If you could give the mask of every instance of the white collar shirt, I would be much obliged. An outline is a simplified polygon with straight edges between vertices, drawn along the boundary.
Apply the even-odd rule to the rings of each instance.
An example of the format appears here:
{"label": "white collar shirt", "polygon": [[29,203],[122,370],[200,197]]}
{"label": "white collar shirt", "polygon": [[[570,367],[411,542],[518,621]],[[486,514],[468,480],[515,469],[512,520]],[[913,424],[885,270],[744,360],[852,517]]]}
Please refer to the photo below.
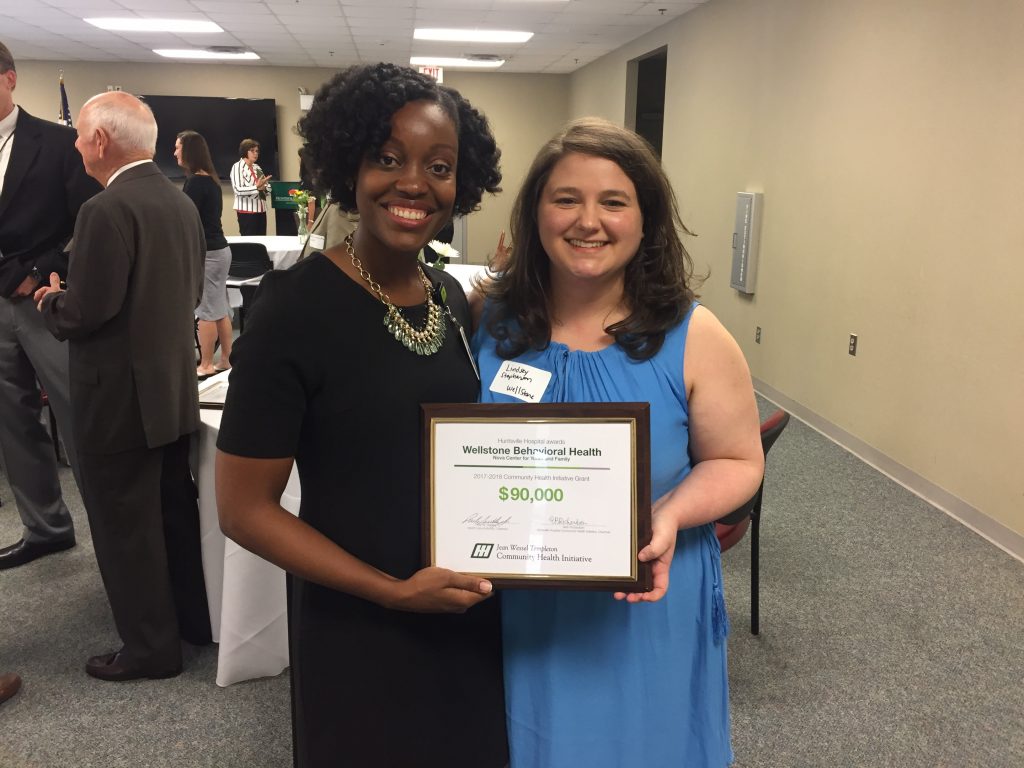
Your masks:
{"label": "white collar shirt", "polygon": [[112,182],[120,175],[124,172],[132,168],[146,163],[153,162],[151,159],[145,159],[132,162],[120,167],[108,179],[105,186],[109,187]]}

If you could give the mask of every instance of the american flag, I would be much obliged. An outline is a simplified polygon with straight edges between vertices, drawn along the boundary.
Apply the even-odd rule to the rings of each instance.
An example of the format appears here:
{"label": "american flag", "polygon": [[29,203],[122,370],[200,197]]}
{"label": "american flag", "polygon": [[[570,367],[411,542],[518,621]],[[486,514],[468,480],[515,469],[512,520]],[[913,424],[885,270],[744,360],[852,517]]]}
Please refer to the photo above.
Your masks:
{"label": "american flag", "polygon": [[59,82],[60,98],[60,104],[57,121],[69,127],[73,127],[73,125],[63,78],[63,70],[60,70]]}

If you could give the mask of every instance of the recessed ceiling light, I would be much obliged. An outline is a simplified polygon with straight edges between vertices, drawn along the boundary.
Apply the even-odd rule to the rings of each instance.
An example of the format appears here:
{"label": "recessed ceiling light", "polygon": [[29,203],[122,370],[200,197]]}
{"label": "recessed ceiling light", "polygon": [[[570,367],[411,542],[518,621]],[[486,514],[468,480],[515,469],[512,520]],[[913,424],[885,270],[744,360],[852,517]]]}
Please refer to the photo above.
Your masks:
{"label": "recessed ceiling light", "polygon": [[464,67],[483,68],[496,68],[501,66],[505,63],[505,59],[478,59],[443,57],[417,57],[415,56],[410,58],[410,64],[414,66],[436,66],[454,68]]}
{"label": "recessed ceiling light", "polygon": [[173,58],[198,59],[219,59],[242,60],[256,60],[261,58],[256,53],[249,51],[228,53],[230,52],[221,52],[198,49],[154,49],[153,52],[161,56]]}
{"label": "recessed ceiling light", "polygon": [[219,33],[225,31],[212,21],[173,19],[131,18],[87,18],[83,21],[100,28],[115,31],[156,32],[187,33]]}
{"label": "recessed ceiling light", "polygon": [[534,36],[532,32],[522,31],[471,29],[461,29],[417,28],[414,32],[414,39],[423,40],[465,42],[508,43],[524,43]]}

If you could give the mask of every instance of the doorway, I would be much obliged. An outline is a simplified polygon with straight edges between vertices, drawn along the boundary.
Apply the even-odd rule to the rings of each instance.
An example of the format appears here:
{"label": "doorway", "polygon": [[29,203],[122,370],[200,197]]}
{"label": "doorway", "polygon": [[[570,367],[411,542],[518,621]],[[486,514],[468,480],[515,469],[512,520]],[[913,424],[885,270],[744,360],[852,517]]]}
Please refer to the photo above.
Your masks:
{"label": "doorway", "polygon": [[667,64],[667,46],[627,62],[627,90],[626,125],[647,140],[652,146],[660,159],[663,145],[664,111]]}

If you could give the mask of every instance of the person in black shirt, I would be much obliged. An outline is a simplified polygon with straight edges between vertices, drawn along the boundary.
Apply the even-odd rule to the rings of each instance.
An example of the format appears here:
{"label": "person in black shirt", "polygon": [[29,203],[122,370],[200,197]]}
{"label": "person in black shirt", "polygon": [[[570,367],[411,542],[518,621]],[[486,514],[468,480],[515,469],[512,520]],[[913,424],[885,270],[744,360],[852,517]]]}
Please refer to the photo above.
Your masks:
{"label": "person in black shirt", "polygon": [[[219,182],[206,141],[202,135],[194,131],[182,131],[176,138],[174,155],[179,165],[189,173],[182,189],[194,202],[199,212],[206,239],[205,279],[202,301],[196,310],[201,361],[197,367],[197,375],[203,378],[230,367],[229,359],[232,347],[232,329],[226,283],[232,255],[223,232],[221,221],[223,200]],[[220,340],[220,366],[215,366],[213,360],[215,343]]]}
{"label": "person in black shirt", "polygon": [[[314,184],[346,211],[359,210],[359,226],[341,244],[312,255],[289,270],[267,273],[234,354],[234,367],[218,439],[217,493],[221,527],[230,538],[290,572],[289,624],[295,758],[297,766],[504,768],[508,760],[497,602],[487,579],[421,565],[419,404],[476,401],[479,382],[456,323],[468,328],[469,308],[457,279],[418,262],[419,251],[455,213],[465,214],[477,208],[484,193],[499,190],[498,150],[486,119],[457,92],[403,66],[380,64],[348,68],[325,83],[299,127]],[[279,504],[294,463],[301,477],[301,505],[297,519]]]}

